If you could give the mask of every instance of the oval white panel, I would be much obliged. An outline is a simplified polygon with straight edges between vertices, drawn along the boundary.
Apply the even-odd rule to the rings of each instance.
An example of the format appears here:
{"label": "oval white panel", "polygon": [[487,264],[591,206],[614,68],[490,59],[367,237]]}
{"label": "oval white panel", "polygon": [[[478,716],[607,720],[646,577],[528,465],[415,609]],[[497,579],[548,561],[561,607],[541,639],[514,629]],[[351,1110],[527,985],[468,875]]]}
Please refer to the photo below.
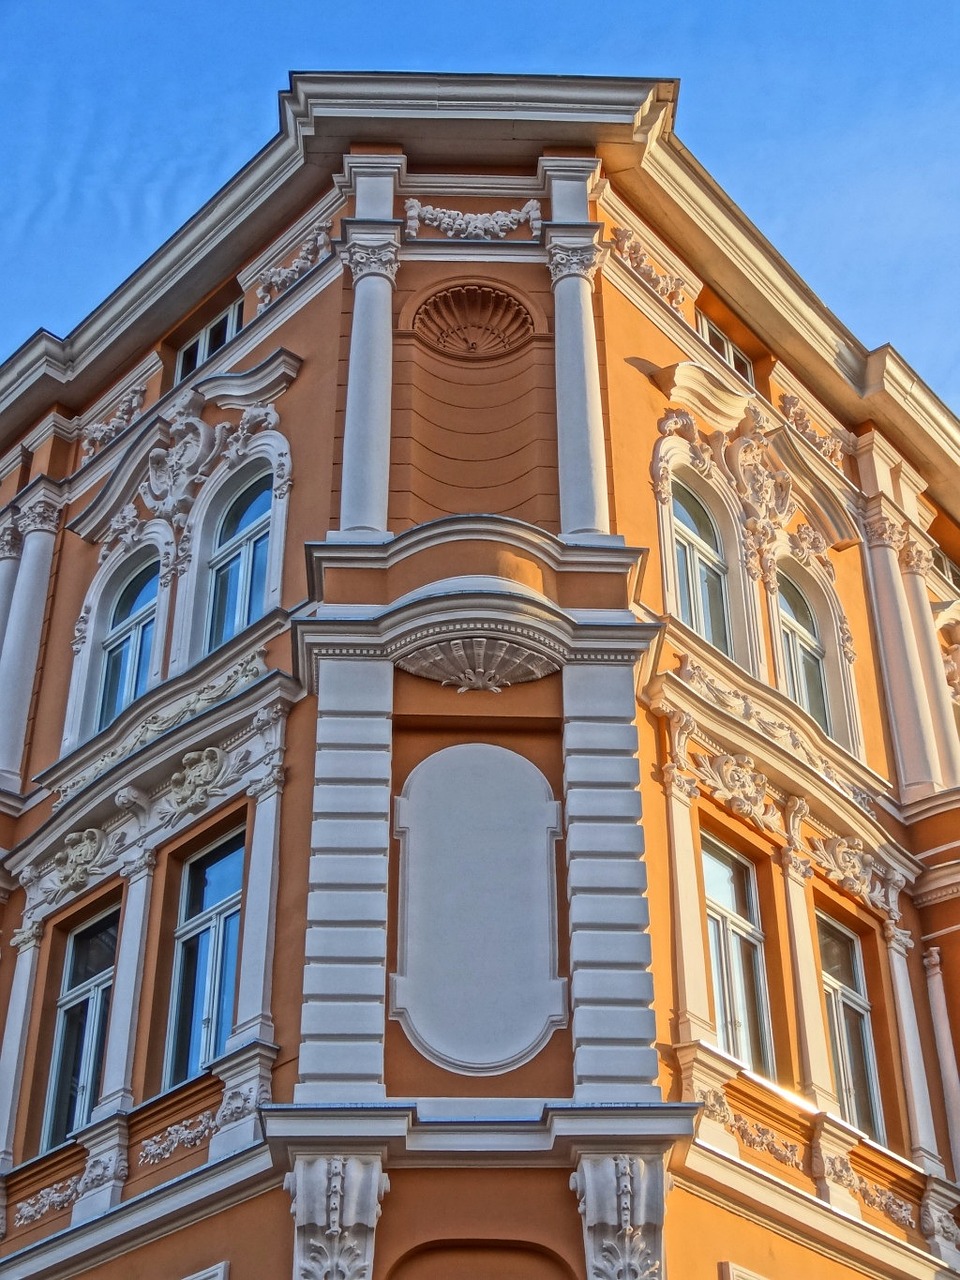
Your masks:
{"label": "oval white panel", "polygon": [[498,746],[472,743],[446,748],[425,759],[411,774],[396,804],[396,824],[401,846],[399,969],[391,984],[391,1011],[420,1051],[436,1063],[461,1073],[488,1074],[507,1070],[531,1058],[566,1017],[566,982],[558,978],[554,844],[559,828],[559,807],[543,774],[526,758]]}

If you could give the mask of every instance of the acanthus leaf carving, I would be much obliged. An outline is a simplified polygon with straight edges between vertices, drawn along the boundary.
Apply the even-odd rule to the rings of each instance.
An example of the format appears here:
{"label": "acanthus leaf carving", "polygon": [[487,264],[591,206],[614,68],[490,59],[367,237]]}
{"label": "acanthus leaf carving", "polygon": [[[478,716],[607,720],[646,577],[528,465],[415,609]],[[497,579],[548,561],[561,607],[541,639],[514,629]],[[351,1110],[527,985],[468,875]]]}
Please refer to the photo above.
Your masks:
{"label": "acanthus leaf carving", "polygon": [[190,1149],[201,1145],[217,1131],[217,1124],[213,1111],[208,1109],[190,1119],[169,1125],[162,1131],[143,1140],[138,1159],[139,1166],[156,1165],[168,1158],[180,1147]]}
{"label": "acanthus leaf carving", "polygon": [[91,604],[85,604],[82,608],[75,624],[71,647],[74,654],[79,654],[86,641],[91,613]]}
{"label": "acanthus leaf carving", "polygon": [[818,562],[832,582],[835,577],[835,569],[827,553],[828,545],[822,534],[807,523],[802,521],[788,538],[791,554],[800,563],[806,565],[813,561]]}
{"label": "acanthus leaf carving", "polygon": [[112,518],[103,537],[99,558],[101,562],[105,560],[115,545],[119,544],[127,551],[132,550],[140,541],[143,535],[144,523],[133,503],[127,503]]}
{"label": "acanthus leaf carving", "polygon": [[96,450],[110,442],[135,420],[142,409],[146,393],[146,385],[138,385],[125,392],[119,401],[113,415],[107,420],[88,424],[82,431],[82,452],[84,460],[91,457]]}
{"label": "acanthus leaf carving", "polygon": [[332,227],[331,221],[318,221],[311,229],[299,248],[295,257],[288,267],[274,267],[265,269],[258,278],[256,292],[258,300],[257,315],[259,315],[281,295],[331,252],[330,234]]}
{"label": "acanthus leaf carving", "polygon": [[960,644],[953,644],[943,652],[944,674],[951,691],[952,697],[955,701],[960,702]]}
{"label": "acanthus leaf carving", "polygon": [[685,300],[686,283],[680,276],[657,271],[646,249],[636,237],[634,231],[626,228],[614,227],[612,231],[615,251],[619,257],[626,261],[643,282],[682,316],[682,306]]}
{"label": "acanthus leaf carving", "polygon": [[781,394],[779,404],[782,414],[795,431],[811,444],[835,467],[841,468],[843,460],[843,447],[841,441],[831,434],[820,434],[815,428],[807,410],[803,407],[797,395]]}
{"label": "acanthus leaf carving", "polygon": [[340,249],[341,257],[350,270],[355,284],[367,276],[380,276],[395,284],[399,263],[399,247],[394,240],[385,240],[377,243],[351,242]]}
{"label": "acanthus leaf carving", "polygon": [[773,1130],[738,1113],[734,1113],[728,1126],[745,1146],[770,1154],[777,1162],[802,1170],[803,1164],[800,1145],[780,1139]]}
{"label": "acanthus leaf carving", "polygon": [[625,1154],[614,1156],[582,1155],[569,1183],[577,1198],[582,1219],[587,1274],[594,1280],[655,1280],[662,1275],[662,1218],[663,1168],[658,1161]]}
{"label": "acanthus leaf carving", "polygon": [[380,1158],[331,1155],[319,1157],[298,1157],[284,1184],[291,1196],[296,1225],[294,1272],[302,1280],[368,1280],[372,1270],[374,1235],[382,1197],[389,1189],[389,1180],[382,1172]]}
{"label": "acanthus leaf carving", "polygon": [[750,755],[724,753],[712,756],[694,753],[696,769],[702,781],[714,796],[739,816],[750,819],[761,829],[773,831],[781,829],[780,815],[775,805],[766,800],[767,777],[756,769],[754,760]]}
{"label": "acanthus leaf carving", "polygon": [[182,758],[183,768],[173,773],[170,779],[168,797],[158,809],[157,817],[161,825],[169,825],[184,816],[201,812],[215,799],[225,794],[226,784],[234,774],[241,771],[247,761],[241,759],[232,763],[228,754],[218,747],[210,746],[202,750],[187,752]]}
{"label": "acanthus leaf carving", "polygon": [[811,847],[817,860],[825,870],[826,877],[848,892],[864,898],[869,895],[874,875],[874,859],[872,855],[864,851],[862,840],[851,837],[836,836],[828,838],[815,838],[811,840]]}
{"label": "acanthus leaf carving", "polygon": [[406,235],[414,239],[418,234],[420,224],[438,229],[447,237],[471,240],[485,240],[502,239],[525,223],[529,225],[531,238],[538,239],[541,229],[541,207],[539,201],[531,198],[519,209],[474,213],[425,205],[415,198],[405,200]]}
{"label": "acanthus leaf carving", "polygon": [[18,559],[22,553],[23,537],[15,523],[11,522],[0,531],[0,560],[7,559]]}
{"label": "acanthus leaf carving", "polygon": [[826,1178],[854,1193],[867,1205],[882,1212],[898,1225],[913,1228],[917,1226],[912,1206],[889,1190],[869,1181],[855,1171],[848,1157],[829,1155],[823,1159],[823,1173]]}
{"label": "acanthus leaf carving", "polygon": [[554,243],[548,246],[548,265],[553,285],[570,275],[592,282],[603,255],[603,249],[595,244],[566,245]]}
{"label": "acanthus leaf carving", "polygon": [[21,874],[21,882],[27,890],[26,914],[32,917],[40,908],[55,906],[66,898],[83,891],[91,881],[115,861],[125,846],[124,834],[119,832],[109,839],[102,829],[93,827],[68,833],[63,842],[46,867],[27,866]]}

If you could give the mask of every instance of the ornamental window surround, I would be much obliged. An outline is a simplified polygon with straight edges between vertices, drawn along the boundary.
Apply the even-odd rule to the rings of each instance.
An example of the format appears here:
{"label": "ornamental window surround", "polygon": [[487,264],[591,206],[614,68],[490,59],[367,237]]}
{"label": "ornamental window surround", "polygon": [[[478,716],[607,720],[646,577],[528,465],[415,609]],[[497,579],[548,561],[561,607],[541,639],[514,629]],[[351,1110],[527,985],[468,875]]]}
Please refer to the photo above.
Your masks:
{"label": "ornamental window surround", "polygon": [[826,1004],[830,1047],[835,1077],[835,1085],[842,1117],[879,1143],[885,1142],[871,1023],[871,1006],[867,997],[861,945],[858,937],[831,918],[818,913],[817,924],[823,985]]}
{"label": "ornamental window surround", "polygon": [[60,996],[58,1002],[51,1072],[44,1115],[41,1149],[45,1151],[64,1143],[73,1131],[86,1125],[99,1096],[120,919],[120,911],[115,908],[72,931],[67,942]]}
{"label": "ornamental window surround", "polygon": [[163,1084],[170,1088],[200,1074],[223,1053],[233,1025],[238,969],[241,905],[245,852],[245,833],[241,830],[192,857],[183,867],[175,945],[173,977]]}
{"label": "ornamental window surround", "polygon": [[708,317],[697,308],[696,314],[697,328],[700,335],[722,360],[744,379],[751,388],[755,386],[753,363],[747,355]]}
{"label": "ornamental window surround", "polygon": [[705,639],[726,654],[731,655],[731,645],[727,583],[727,567],[722,556],[723,549],[717,526],[705,507],[690,490],[678,482],[673,483],[674,548],[676,564],[677,605],[681,619]]}
{"label": "ornamental window surround", "polygon": [[177,354],[174,383],[178,383],[191,375],[201,365],[229,342],[242,328],[243,299],[234,303],[205,326],[185,344],[180,348]]}
{"label": "ornamental window surround", "polygon": [[761,931],[755,871],[751,863],[705,835],[702,841],[702,857],[710,963],[718,1045],[729,1055],[745,1063],[757,1073],[770,1077],[773,1071],[773,1052],[763,952],[765,935]]}

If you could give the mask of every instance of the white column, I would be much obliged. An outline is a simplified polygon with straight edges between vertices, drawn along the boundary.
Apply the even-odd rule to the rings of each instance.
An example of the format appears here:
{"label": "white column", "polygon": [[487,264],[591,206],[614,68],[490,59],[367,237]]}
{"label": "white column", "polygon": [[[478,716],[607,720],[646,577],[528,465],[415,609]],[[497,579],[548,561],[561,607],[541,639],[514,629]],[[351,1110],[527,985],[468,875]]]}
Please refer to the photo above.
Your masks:
{"label": "white column", "polygon": [[945,1173],[938,1151],[926,1076],[921,1040],[907,962],[907,950],[914,945],[909,932],[899,928],[889,919],[884,924],[884,935],[887,942],[890,968],[894,991],[904,1084],[910,1129],[912,1157],[926,1172],[942,1178]]}
{"label": "white column", "polygon": [[877,633],[883,666],[890,719],[897,731],[892,734],[903,798],[907,800],[927,793],[942,784],[935,730],[923,677],[923,671],[898,558],[905,536],[899,522],[876,507],[866,526],[869,559],[877,617]]}
{"label": "white column", "polygon": [[132,1066],[136,1037],[143,966],[143,942],[146,932],[155,861],[154,850],[145,850],[134,862],[123,869],[127,882],[114,973],[100,1097],[91,1112],[91,1123],[101,1122],[118,1112],[128,1112],[133,1105]]}
{"label": "white column", "polygon": [[812,929],[813,914],[807,886],[813,874],[811,861],[789,846],[782,850],[781,858],[785,876],[787,914],[799,1029],[802,1091],[823,1111],[839,1112],[838,1098],[833,1086],[833,1073],[822,1004],[820,974]]}
{"label": "white column", "polygon": [[39,959],[39,949],[44,927],[41,922],[25,922],[21,928],[13,933],[10,940],[18,952],[0,1048],[0,1174],[8,1172],[13,1165],[13,1149],[27,1032]]}
{"label": "white column", "polygon": [[569,912],[572,1025],[574,1052],[574,1099],[580,1101],[659,1101],[658,1069],[648,926],[649,919],[640,811],[638,745],[635,717],[634,667],[630,665],[575,663],[564,667],[564,781]]}
{"label": "white column", "polygon": [[710,980],[700,907],[701,898],[698,853],[694,836],[692,805],[697,792],[696,781],[681,771],[678,765],[671,763],[664,766],[663,772],[666,795],[674,898],[674,934],[677,962],[677,1039],[681,1044],[703,1040],[716,1044],[716,1027],[711,1015]]}
{"label": "white column", "polygon": [[376,1100],[384,1097],[384,1043],[386,1008],[386,952],[387,882],[390,833],[393,663],[381,660],[320,659],[317,664],[318,724],[303,996],[300,1082],[295,1088],[295,1102]]}
{"label": "white column", "polygon": [[22,547],[22,537],[15,525],[10,523],[0,531],[0,652],[2,650],[13,593],[18,571]]}
{"label": "white column", "polygon": [[17,518],[17,526],[24,539],[21,561],[11,599],[4,644],[0,660],[0,687],[3,691],[4,708],[0,723],[0,789],[19,792],[21,787],[21,769],[27,722],[40,642],[56,533],[59,520],[59,507],[46,497],[41,497],[21,511]]}
{"label": "white column", "polygon": [[929,550],[912,538],[908,538],[899,553],[899,560],[922,669],[922,676],[939,752],[943,785],[949,787],[960,785],[960,743],[950,690],[945,677],[943,658],[926,585],[926,575],[932,565],[932,556]]}
{"label": "white column", "polygon": [[392,298],[399,261],[399,228],[390,223],[349,221],[346,225],[346,244],[340,252],[354,279],[354,303],[350,343],[341,482],[340,532],[383,533],[387,530],[391,429],[393,329]]}
{"label": "white column", "polygon": [[597,227],[593,224],[548,227],[548,260],[554,295],[554,312],[558,458],[561,526],[562,535],[610,533],[607,485],[607,475],[599,367],[593,311],[593,279],[604,251],[595,243]]}
{"label": "white column", "polygon": [[272,1043],[274,1035],[272,1012],[272,983],[279,856],[281,800],[284,774],[280,767],[247,790],[256,797],[251,836],[248,883],[251,889],[244,901],[243,932],[239,963],[237,1004],[234,1028],[226,1043],[227,1054],[253,1041]]}
{"label": "white column", "polygon": [[940,963],[940,948],[933,947],[924,952],[923,961],[927,977],[928,990],[947,1119],[954,1182],[960,1181],[960,1077]]}

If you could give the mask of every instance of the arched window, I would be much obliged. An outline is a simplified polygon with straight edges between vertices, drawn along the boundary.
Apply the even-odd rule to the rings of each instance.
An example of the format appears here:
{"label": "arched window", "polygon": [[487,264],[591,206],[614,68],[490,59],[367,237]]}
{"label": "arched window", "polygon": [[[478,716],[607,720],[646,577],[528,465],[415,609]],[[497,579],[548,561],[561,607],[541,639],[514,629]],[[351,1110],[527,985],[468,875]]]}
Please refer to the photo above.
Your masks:
{"label": "arched window", "polygon": [[825,652],[819,634],[813,611],[798,587],[785,574],[778,574],[779,619],[782,633],[787,691],[792,699],[801,705],[826,732],[830,733],[830,720],[828,708],[824,667]]}
{"label": "arched window", "polygon": [[264,614],[265,603],[270,521],[272,476],[266,472],[246,488],[230,503],[221,519],[210,561],[211,579],[207,650],[214,650]]}
{"label": "arched window", "polygon": [[684,486],[674,483],[673,499],[678,605],[682,620],[709,642],[727,654],[731,653],[726,580],[727,569],[722,556],[722,548],[716,525],[701,502]]}
{"label": "arched window", "polygon": [[149,682],[159,580],[159,562],[152,561],[138,571],[121,590],[111,615],[108,630],[102,642],[104,654],[97,726],[101,730],[112,722],[121,711],[145,691]]}

